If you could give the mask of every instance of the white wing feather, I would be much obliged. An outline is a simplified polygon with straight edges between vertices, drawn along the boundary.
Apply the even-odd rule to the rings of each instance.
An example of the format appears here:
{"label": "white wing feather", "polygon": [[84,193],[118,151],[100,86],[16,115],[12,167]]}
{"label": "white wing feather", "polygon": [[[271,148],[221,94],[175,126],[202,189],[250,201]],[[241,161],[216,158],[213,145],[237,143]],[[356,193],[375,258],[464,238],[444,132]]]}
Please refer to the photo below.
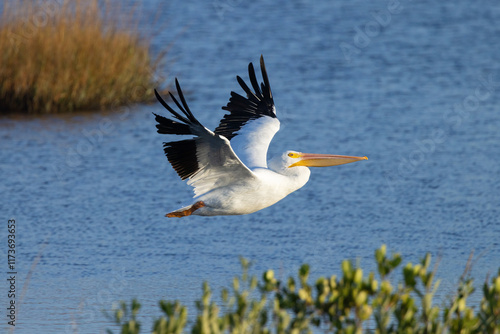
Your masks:
{"label": "white wing feather", "polygon": [[231,144],[234,151],[242,162],[250,169],[259,167],[263,168],[267,168],[267,154],[268,148],[272,139],[280,127],[280,123],[278,119],[264,116],[259,118],[248,121],[236,134],[231,140]]}
{"label": "white wing feather", "polygon": [[196,153],[198,161],[199,169],[196,173],[189,178],[188,184],[194,187],[195,198],[213,190],[231,184],[237,180],[242,181],[255,178],[255,174],[246,166],[242,162],[234,152],[228,139],[222,136],[215,134],[211,131],[205,128],[206,133],[199,133],[196,139]]}

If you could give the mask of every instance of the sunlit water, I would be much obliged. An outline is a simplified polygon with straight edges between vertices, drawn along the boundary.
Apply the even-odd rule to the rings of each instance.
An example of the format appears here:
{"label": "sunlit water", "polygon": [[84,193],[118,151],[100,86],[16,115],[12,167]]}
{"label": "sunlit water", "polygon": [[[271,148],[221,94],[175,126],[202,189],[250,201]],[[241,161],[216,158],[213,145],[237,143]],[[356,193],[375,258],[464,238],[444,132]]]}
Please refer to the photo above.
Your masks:
{"label": "sunlit water", "polygon": [[[232,277],[240,272],[238,256],[254,260],[253,273],[259,274],[272,267],[281,279],[293,274],[304,261],[312,266],[312,277],[338,273],[342,258],[357,259],[366,270],[374,270],[373,251],[384,242],[390,251],[400,251],[407,261],[417,262],[427,251],[440,260],[437,276],[443,279],[436,303],[451,296],[472,250],[475,260],[471,274],[480,284],[500,266],[500,137],[499,133],[500,67],[497,54],[500,49],[500,7],[496,1],[418,1],[401,1],[397,8],[384,1],[361,1],[312,3],[300,1],[253,2],[217,0],[195,4],[180,1],[167,6],[151,1],[144,4],[144,13],[154,9],[163,29],[153,40],[155,49],[173,42],[168,55],[169,75],[178,77],[188,94],[188,102],[201,122],[213,129],[218,123],[231,90],[239,90],[234,75],[246,76],[246,65],[264,54],[282,127],[270,149],[270,155],[291,149],[307,152],[366,155],[370,160],[343,166],[313,170],[309,184],[272,207],[249,216],[167,220],[163,215],[189,201],[192,190],[179,180],[162,153],[162,141],[168,139],[156,133],[151,112],[167,113],[158,104],[133,106],[110,112],[37,117],[0,118],[1,213],[5,224],[10,217],[17,221],[17,288],[19,292],[33,263],[38,259],[18,313],[16,333],[96,333],[112,327],[101,311],[110,309],[114,301],[138,298],[143,304],[141,319],[146,333],[159,312],[156,303],[159,299],[178,299],[190,307],[190,316],[204,280],[211,282],[217,296],[221,286],[229,285]],[[1,248],[6,249],[6,227],[1,227]],[[152,30],[149,18],[139,27]]]}

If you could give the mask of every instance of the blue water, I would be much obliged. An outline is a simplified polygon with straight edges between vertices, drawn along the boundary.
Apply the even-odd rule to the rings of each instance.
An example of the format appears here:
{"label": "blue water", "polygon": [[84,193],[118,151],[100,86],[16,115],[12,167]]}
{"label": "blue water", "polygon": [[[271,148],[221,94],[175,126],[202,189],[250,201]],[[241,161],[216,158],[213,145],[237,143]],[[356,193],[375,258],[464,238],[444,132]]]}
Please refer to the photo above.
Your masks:
{"label": "blue water", "polygon": [[[238,255],[254,260],[253,273],[260,275],[265,269],[275,269],[281,279],[293,274],[304,261],[312,265],[312,276],[338,274],[342,258],[357,259],[366,270],[374,269],[372,252],[383,243],[415,263],[428,251],[441,260],[437,274],[442,280],[437,305],[452,294],[472,250],[475,260],[471,274],[479,284],[500,267],[500,65],[497,53],[500,48],[500,5],[495,1],[400,1],[398,7],[387,1],[273,1],[214,0],[207,2],[174,1],[167,5],[152,0],[143,2],[141,32],[154,32],[153,50],[171,44],[167,58],[168,76],[177,76],[188,93],[188,103],[201,122],[211,129],[217,125],[231,90],[239,90],[234,75],[246,76],[246,65],[264,55],[282,127],[269,149],[271,154],[286,150],[368,156],[370,160],[338,167],[314,169],[309,184],[274,206],[248,216],[168,220],[163,216],[191,198],[191,189],[180,181],[162,153],[162,141],[168,139],[156,133],[151,112],[166,113],[159,104],[131,106],[108,112],[33,117],[13,116],[0,118],[0,209],[4,222],[14,217],[17,224],[17,289],[27,286],[18,314],[16,333],[98,333],[112,327],[101,311],[110,309],[114,301],[138,298],[143,304],[141,319],[147,333],[157,312],[158,299],[180,299],[194,315],[193,303],[200,295],[202,281],[209,280],[217,294],[240,271]],[[6,249],[6,227],[1,227],[1,246]],[[29,283],[25,278],[36,260]]]}

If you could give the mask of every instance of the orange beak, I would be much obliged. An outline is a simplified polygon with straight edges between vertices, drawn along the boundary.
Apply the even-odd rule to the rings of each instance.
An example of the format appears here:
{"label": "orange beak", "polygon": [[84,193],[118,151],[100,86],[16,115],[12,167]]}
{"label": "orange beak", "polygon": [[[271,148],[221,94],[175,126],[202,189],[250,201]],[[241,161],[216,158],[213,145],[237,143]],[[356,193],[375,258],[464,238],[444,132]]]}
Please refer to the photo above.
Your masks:
{"label": "orange beak", "polygon": [[288,167],[300,166],[315,167],[322,167],[335,166],[354,162],[362,160],[369,160],[366,156],[362,157],[337,155],[323,154],[301,153],[299,155],[300,160],[293,164]]}

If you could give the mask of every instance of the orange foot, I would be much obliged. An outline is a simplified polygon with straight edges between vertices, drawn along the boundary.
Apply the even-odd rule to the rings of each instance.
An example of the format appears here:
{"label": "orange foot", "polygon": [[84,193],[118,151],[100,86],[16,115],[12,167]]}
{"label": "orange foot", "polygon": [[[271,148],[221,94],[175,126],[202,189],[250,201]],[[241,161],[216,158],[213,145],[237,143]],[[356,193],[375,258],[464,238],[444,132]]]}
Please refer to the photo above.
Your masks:
{"label": "orange foot", "polygon": [[179,211],[168,213],[165,216],[169,218],[170,218],[174,217],[179,218],[191,215],[195,211],[199,209],[200,208],[205,206],[205,204],[203,201],[199,201],[195,203],[191,206],[191,207],[183,211]]}

